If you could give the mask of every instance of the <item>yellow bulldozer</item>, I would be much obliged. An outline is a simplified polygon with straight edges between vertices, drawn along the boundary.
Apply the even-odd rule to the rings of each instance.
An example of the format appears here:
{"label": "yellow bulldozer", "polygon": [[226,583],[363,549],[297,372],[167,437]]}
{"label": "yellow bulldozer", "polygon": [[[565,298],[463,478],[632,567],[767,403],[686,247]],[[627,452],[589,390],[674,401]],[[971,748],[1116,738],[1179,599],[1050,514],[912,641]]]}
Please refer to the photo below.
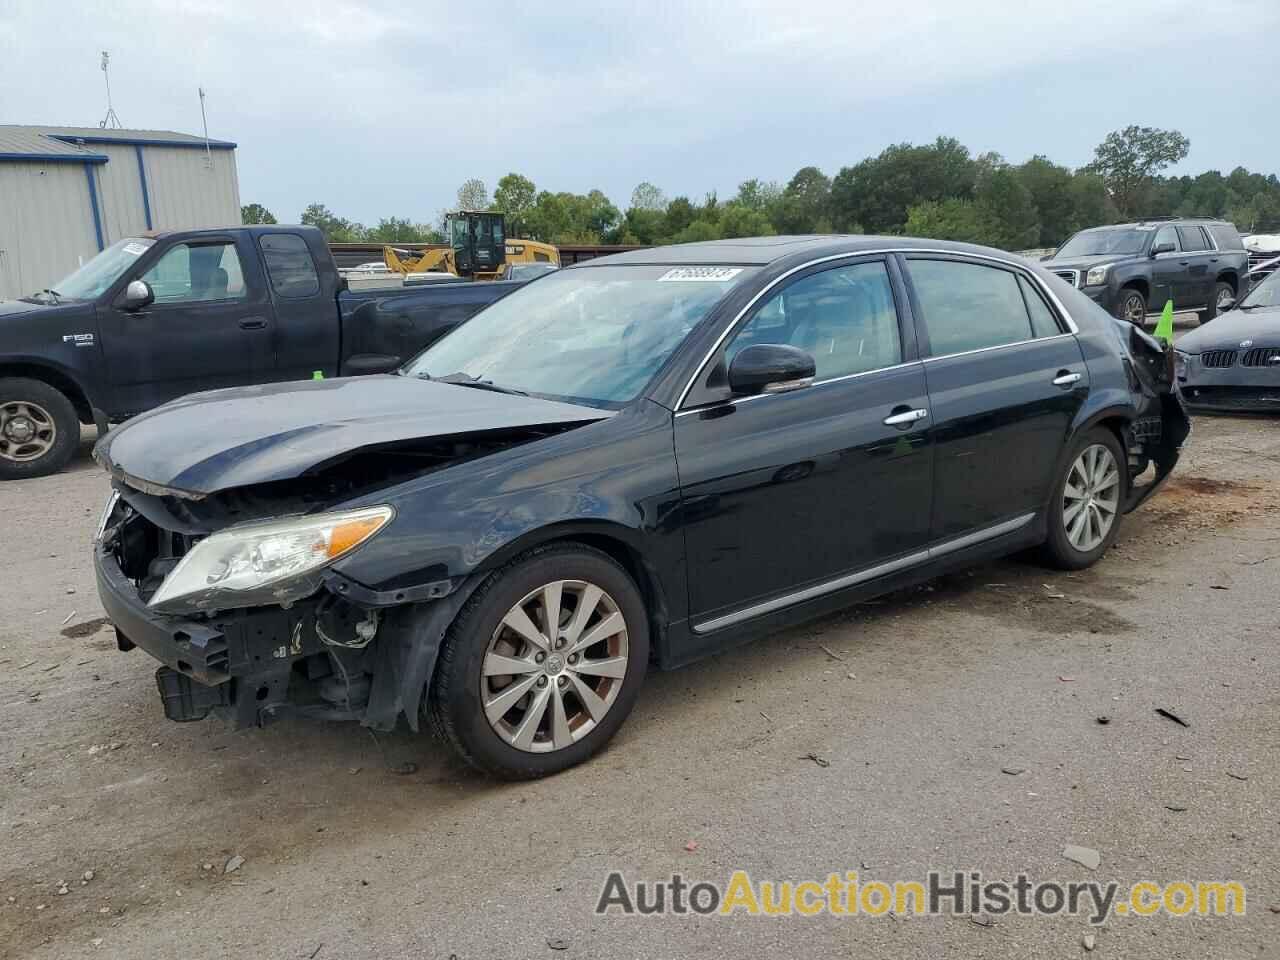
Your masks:
{"label": "yellow bulldozer", "polygon": [[493,280],[499,278],[507,264],[542,262],[560,265],[558,250],[553,245],[531,240],[506,238],[504,214],[490,211],[462,211],[447,215],[446,224],[449,240],[449,248],[427,249],[417,257],[403,256],[392,246],[383,246],[384,262],[390,271],[402,274],[445,272],[478,280]]}

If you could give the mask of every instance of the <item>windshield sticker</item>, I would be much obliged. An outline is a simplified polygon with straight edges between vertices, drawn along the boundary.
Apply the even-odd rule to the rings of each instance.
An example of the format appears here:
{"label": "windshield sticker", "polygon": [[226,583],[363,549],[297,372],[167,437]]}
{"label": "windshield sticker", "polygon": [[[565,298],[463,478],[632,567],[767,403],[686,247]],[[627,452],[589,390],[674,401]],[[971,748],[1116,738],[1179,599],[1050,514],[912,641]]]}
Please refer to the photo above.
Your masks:
{"label": "windshield sticker", "polygon": [[742,272],[742,268],[733,267],[695,266],[674,268],[658,278],[658,282],[727,282]]}
{"label": "windshield sticker", "polygon": [[148,245],[139,243],[126,243],[123,249],[124,253],[136,257],[142,255],[148,249]]}

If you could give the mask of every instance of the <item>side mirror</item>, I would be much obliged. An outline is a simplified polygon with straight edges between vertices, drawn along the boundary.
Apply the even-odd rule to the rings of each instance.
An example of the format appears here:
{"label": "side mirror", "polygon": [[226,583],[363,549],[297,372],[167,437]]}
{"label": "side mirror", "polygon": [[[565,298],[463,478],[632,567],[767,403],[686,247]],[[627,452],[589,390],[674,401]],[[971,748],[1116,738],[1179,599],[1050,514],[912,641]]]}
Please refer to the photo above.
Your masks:
{"label": "side mirror", "polygon": [[1171,242],[1165,242],[1154,245],[1150,252],[1150,256],[1154,257],[1161,254],[1175,252],[1176,248],[1175,244]]}
{"label": "side mirror", "polygon": [[756,344],[743,348],[732,361],[728,374],[729,387],[734,395],[754,395],[764,393],[775,393],[802,388],[811,384],[815,375],[815,361],[811,355],[793,346],[781,344]]}
{"label": "side mirror", "polygon": [[154,291],[146,281],[140,280],[132,280],[127,287],[121,305],[126,311],[135,311],[151,304],[155,299]]}

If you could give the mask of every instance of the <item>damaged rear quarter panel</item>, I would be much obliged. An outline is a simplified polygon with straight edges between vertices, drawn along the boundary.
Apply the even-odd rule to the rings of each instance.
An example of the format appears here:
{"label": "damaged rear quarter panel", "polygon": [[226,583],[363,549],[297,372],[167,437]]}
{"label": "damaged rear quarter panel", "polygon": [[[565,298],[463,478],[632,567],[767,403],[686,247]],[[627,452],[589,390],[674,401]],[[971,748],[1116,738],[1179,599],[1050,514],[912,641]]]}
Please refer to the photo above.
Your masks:
{"label": "damaged rear quarter panel", "polygon": [[683,537],[675,523],[679,500],[669,411],[647,399],[628,407],[616,416],[441,470],[347,502],[344,507],[390,503],[397,516],[377,537],[334,567],[337,572],[368,587],[381,590],[446,579],[456,580],[497,566],[523,550],[546,541],[584,535],[608,536],[643,555],[669,622],[685,618],[687,597],[684,585]]}

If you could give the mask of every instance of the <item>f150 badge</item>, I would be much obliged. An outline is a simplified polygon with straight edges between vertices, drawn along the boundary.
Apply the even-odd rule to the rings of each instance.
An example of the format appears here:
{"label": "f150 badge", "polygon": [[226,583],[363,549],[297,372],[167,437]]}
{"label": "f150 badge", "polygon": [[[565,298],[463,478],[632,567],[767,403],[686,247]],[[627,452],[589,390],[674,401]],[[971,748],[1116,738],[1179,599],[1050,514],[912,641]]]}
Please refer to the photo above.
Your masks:
{"label": "f150 badge", "polygon": [[69,334],[62,337],[62,342],[74,344],[77,347],[90,347],[94,345],[95,341],[95,335],[91,333],[80,333],[78,334]]}

